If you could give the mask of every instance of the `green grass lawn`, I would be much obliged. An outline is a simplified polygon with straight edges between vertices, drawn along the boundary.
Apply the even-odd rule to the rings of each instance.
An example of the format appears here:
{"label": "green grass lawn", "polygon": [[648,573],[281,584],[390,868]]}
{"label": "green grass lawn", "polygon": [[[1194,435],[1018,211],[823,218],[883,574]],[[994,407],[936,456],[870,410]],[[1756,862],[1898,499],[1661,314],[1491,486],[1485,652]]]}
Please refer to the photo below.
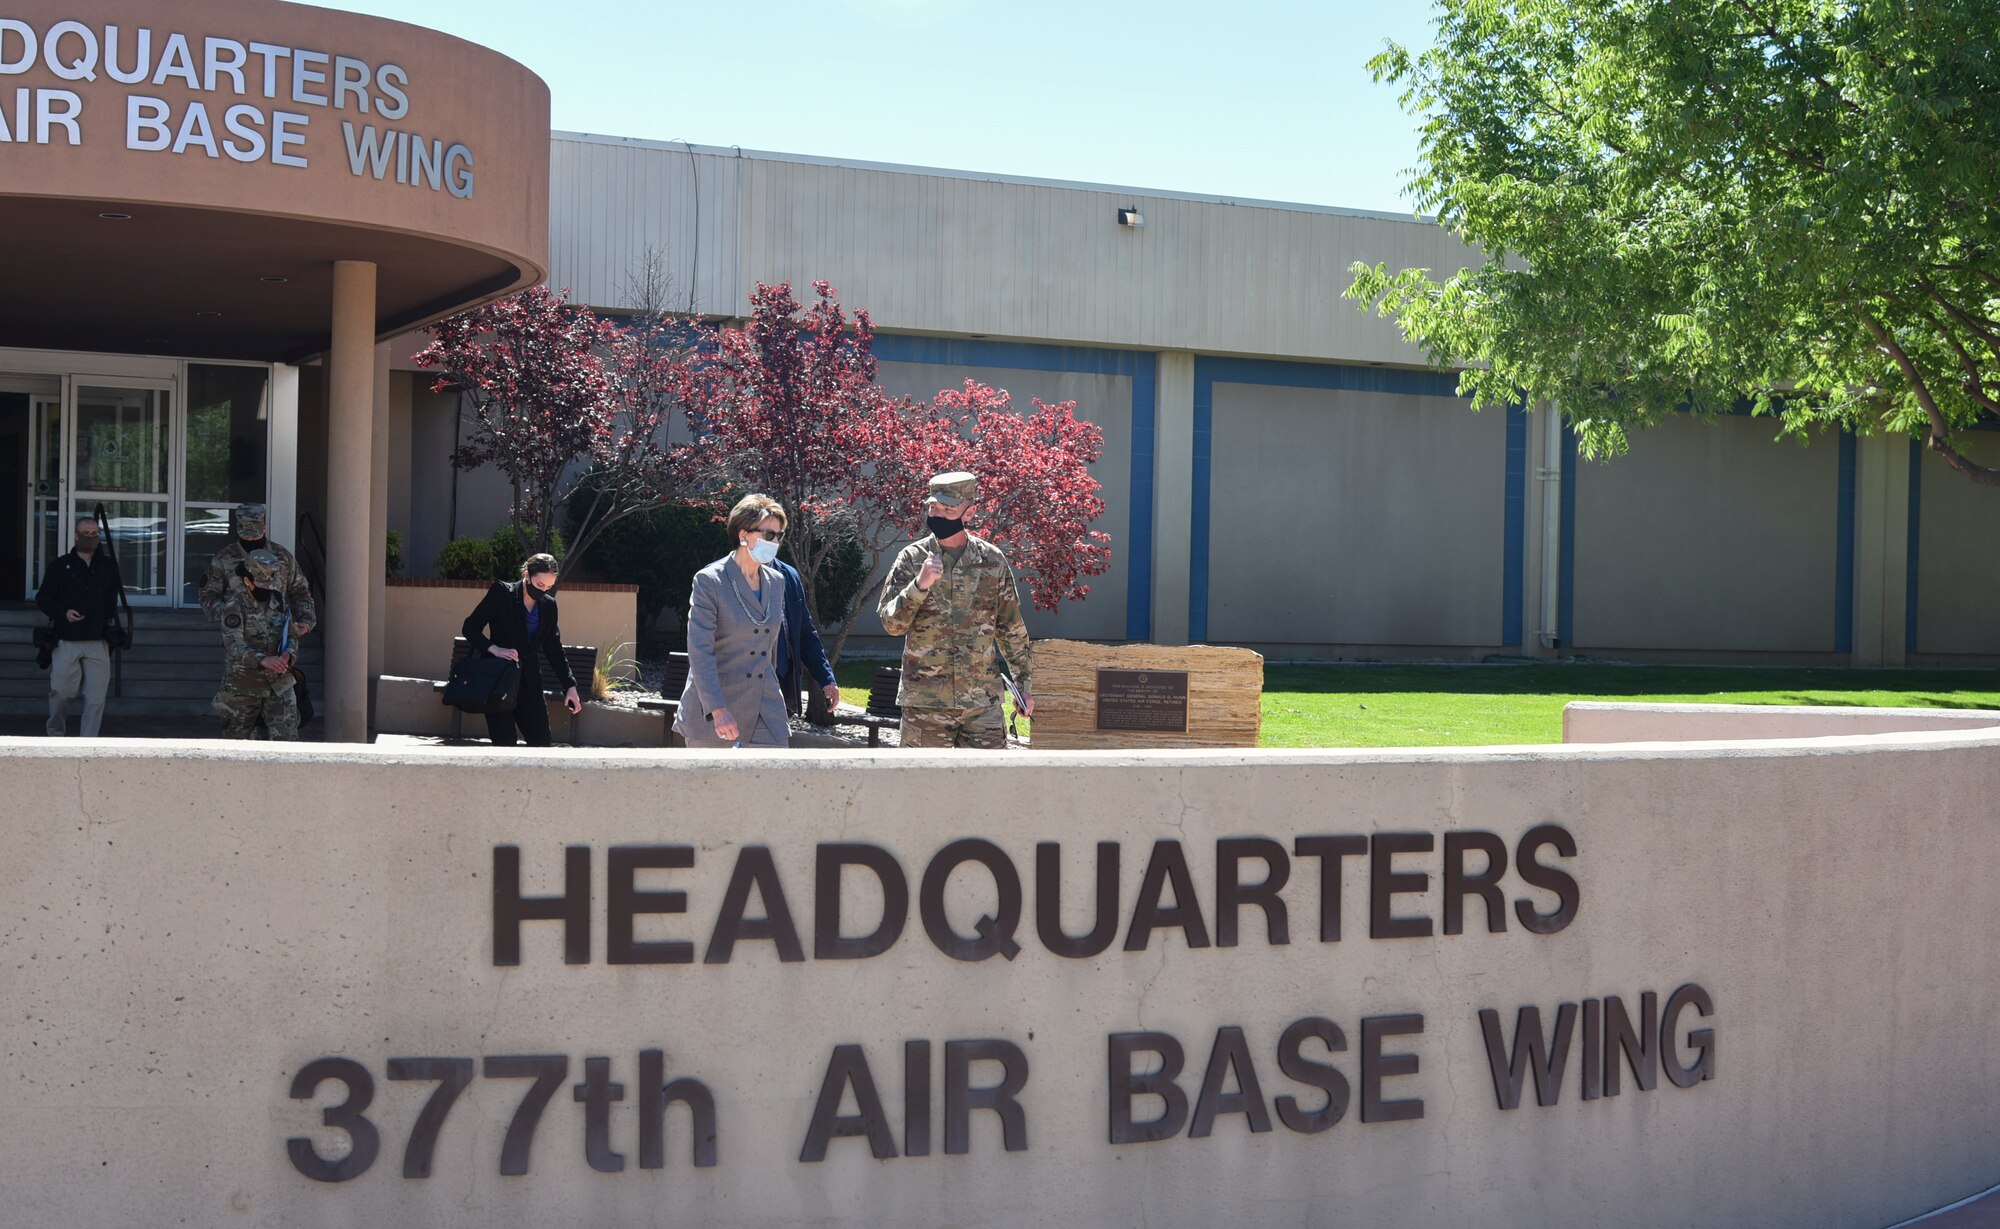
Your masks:
{"label": "green grass lawn", "polygon": [[[1905,707],[2000,708],[2000,671],[1876,670],[1562,664],[1508,665],[1271,665],[1266,667],[1261,745],[1271,747],[1355,747],[1559,743],[1562,707],[1570,700],[1598,700]],[[877,661],[849,660],[835,670],[846,702],[864,705]]]}
{"label": "green grass lawn", "polygon": [[1903,707],[2000,708],[2000,671],[1877,670],[1563,664],[1509,665],[1275,665],[1266,667],[1261,745],[1273,747],[1344,747],[1559,743],[1562,707],[1571,700]]}

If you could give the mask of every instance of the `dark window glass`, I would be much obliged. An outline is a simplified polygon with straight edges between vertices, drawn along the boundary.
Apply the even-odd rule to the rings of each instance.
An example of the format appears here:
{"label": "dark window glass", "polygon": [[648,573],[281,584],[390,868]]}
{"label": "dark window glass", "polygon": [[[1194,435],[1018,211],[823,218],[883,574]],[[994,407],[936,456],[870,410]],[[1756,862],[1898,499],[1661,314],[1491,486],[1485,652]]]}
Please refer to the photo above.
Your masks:
{"label": "dark window glass", "polygon": [[185,501],[201,503],[259,502],[267,499],[268,368],[190,364],[188,370],[186,473]]}

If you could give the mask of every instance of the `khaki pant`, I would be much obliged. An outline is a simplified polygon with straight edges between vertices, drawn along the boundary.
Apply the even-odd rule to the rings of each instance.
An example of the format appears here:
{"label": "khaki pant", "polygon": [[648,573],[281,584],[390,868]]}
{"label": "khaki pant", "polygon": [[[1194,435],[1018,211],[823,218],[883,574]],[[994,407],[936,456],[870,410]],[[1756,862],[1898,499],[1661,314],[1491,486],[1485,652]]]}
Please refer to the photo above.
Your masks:
{"label": "khaki pant", "polygon": [[97,737],[100,731],[111,674],[111,654],[104,640],[65,640],[58,643],[53,654],[50,676],[50,691],[46,731],[49,736],[60,737],[66,734],[68,705],[80,689],[83,693],[84,705],[80,728],[81,737]]}
{"label": "khaki pant", "polygon": [[996,750],[1005,749],[1005,721],[1002,705],[996,703],[972,707],[902,709],[901,745],[910,748],[944,748],[955,747]]}

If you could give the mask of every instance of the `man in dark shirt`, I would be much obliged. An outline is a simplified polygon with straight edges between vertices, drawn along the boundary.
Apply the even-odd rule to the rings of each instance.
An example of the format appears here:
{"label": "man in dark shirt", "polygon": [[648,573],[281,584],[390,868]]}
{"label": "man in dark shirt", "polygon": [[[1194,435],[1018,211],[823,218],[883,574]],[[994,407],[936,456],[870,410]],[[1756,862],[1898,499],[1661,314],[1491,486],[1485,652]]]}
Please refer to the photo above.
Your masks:
{"label": "man in dark shirt", "polygon": [[51,686],[46,732],[58,738],[66,733],[68,704],[81,689],[85,702],[80,731],[82,737],[96,737],[100,730],[111,671],[110,650],[105,638],[107,629],[116,624],[117,598],[120,585],[116,562],[100,545],[100,528],[94,517],[84,516],[76,520],[74,549],[51,562],[37,593],[37,605],[53,621],[58,639],[51,666]]}
{"label": "man in dark shirt", "polygon": [[776,665],[788,710],[794,717],[800,713],[800,696],[806,676],[819,688],[830,710],[840,704],[839,690],[813,621],[807,613],[802,579],[792,565],[775,559],[772,564],[785,578],[784,632],[777,644]]}

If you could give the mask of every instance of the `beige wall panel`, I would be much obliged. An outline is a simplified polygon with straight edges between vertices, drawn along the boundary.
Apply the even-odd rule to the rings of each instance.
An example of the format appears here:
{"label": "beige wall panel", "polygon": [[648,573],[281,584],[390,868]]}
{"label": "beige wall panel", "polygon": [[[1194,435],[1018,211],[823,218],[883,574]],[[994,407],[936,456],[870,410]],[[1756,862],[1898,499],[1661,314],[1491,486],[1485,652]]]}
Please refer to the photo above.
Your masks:
{"label": "beige wall panel", "polygon": [[[406,550],[413,503],[413,479],[411,450],[413,435],[413,404],[416,383],[409,372],[392,372],[390,376],[390,393],[388,411],[387,527],[404,535]],[[417,477],[415,482],[422,483],[423,477]]]}
{"label": "beige wall panel", "polygon": [[296,512],[310,514],[324,536],[327,524],[327,478],[328,414],[326,394],[326,369],[318,364],[299,368],[298,450]]}
{"label": "beige wall panel", "polygon": [[428,392],[425,381],[420,381],[412,396],[410,442],[411,491],[409,524],[406,531],[404,577],[435,576],[434,559],[448,539],[452,510],[454,471],[450,465],[458,395]]}
{"label": "beige wall panel", "polygon": [[1563,708],[1563,743],[1705,742],[1849,736],[1932,730],[2000,727],[2000,711],[1929,708],[1884,708],[1829,705],[1723,704],[1677,704],[1570,701]]}
{"label": "beige wall panel", "polygon": [[[90,1229],[145,1225],[465,1226],[682,1224],[742,1226],[1354,1225],[1399,1229],[1571,1226],[1875,1229],[1991,1186],[2000,1173],[2000,944],[1943,940],[2000,913],[2000,736],[1976,730],[1773,743],[1361,752],[942,753],[406,750],[115,740],[9,740],[0,757],[14,812],[0,831],[0,956],[8,1009],[0,1015],[0,1224]],[[1186,855],[1190,908],[1217,934],[1217,839],[1416,834],[1434,849],[1394,857],[1411,890],[1371,902],[1369,856],[1343,860],[1340,942],[1320,942],[1321,867],[1293,857],[1281,889],[1288,941],[1272,943],[1261,908],[1239,909],[1237,944],[1191,946],[1176,926],[1082,960],[1055,956],[1036,932],[1035,843],[1059,841],[1065,928],[1088,931],[1092,846],[1115,841],[1120,935],[1158,842]],[[1500,1109],[1478,1013],[1491,1009],[1510,1043],[1525,1004],[1551,1029],[1559,1006],[1617,995],[1630,1009],[1692,983],[1713,1007],[1670,1020],[1652,1068],[1698,1062],[1694,1030],[1713,1029],[1714,1079],[1582,1099],[1583,1038],[1573,1036],[1552,1105]],[[1194,1103],[1218,1029],[1241,1028],[1269,1131],[1222,1112],[1206,1136],[1110,1144],[1106,1038],[1143,1029],[1170,1034],[1187,1056],[1176,1085]],[[919,914],[923,871],[949,841],[983,839],[1022,877],[1018,957],[955,961],[931,941]],[[860,960],[817,959],[816,846],[869,841],[893,856],[911,888],[905,924],[888,952]],[[946,1041],[995,1038],[1022,1053],[1024,1150],[1004,1152],[996,1114],[972,1112],[965,1156],[943,1150]],[[523,895],[560,894],[568,845],[589,851],[587,963],[564,964],[562,922],[525,921],[518,966],[494,963],[495,847],[519,847]],[[367,1073],[379,1152],[351,1182],[314,1183],[293,1168],[287,1139],[339,1157],[346,1141],[321,1118],[348,1095],[337,1079],[294,1099],[291,1080],[308,1062],[338,1056]],[[862,1047],[896,1154],[877,1161],[863,1138],[833,1138],[822,1163],[800,1160],[824,1072],[837,1044]],[[741,939],[726,963],[706,963],[730,875],[764,848],[803,950],[787,963],[767,939]],[[636,940],[690,942],[689,964],[608,964],[609,849],[680,844],[692,866],[640,872]],[[660,1169],[641,1169],[639,1054],[663,1050],[663,1077],[698,1079],[715,1100],[715,1165],[693,1167],[686,1110],[667,1111]],[[1342,1073],[1347,1112],[1321,1135],[1284,1126],[1271,1099],[1314,1111],[1323,1094],[1278,1069],[1280,1032],[1312,1016],[1339,1026],[1345,1048],[1301,1053]],[[1477,895],[1465,899],[1465,933],[1445,934],[1442,835],[1490,832],[1506,853],[1499,934]],[[390,1058],[465,1059],[472,1080],[443,1120],[427,1178],[402,1176],[414,1125],[437,1083],[387,1078]],[[502,1141],[529,1085],[484,1066],[510,1054],[563,1056],[523,1174],[498,1174]],[[1575,920],[1551,935],[1529,933],[1511,906],[1551,913],[1555,897],[1522,876],[1522,837],[1551,822],[1573,837],[1575,856],[1535,855],[1577,885]],[[1363,1117],[1363,1020],[1421,1015],[1421,1031],[1382,1038],[1413,1070],[1380,1080],[1383,1100],[1421,1102],[1420,1118]],[[623,1089],[602,1118],[619,1173],[591,1169],[578,1087],[593,1056]],[[906,1156],[904,1043],[929,1041],[928,1155]],[[965,936],[995,908],[991,878],[968,866],[943,881],[944,921]],[[847,936],[867,934],[881,898],[856,871],[835,914]],[[1370,907],[1432,924],[1427,936],[1371,939]],[[1923,816],[1920,842],[1884,817]],[[970,1084],[991,1086],[998,1064],[978,1062]],[[218,806],[221,793],[283,804]]]}
{"label": "beige wall panel", "polygon": [[[414,583],[391,582],[385,588],[388,638],[383,673],[402,677],[438,680],[447,678],[454,639],[462,633],[462,624],[486,594],[487,584],[475,581]],[[636,639],[637,611],[635,586],[565,585],[558,595],[562,637],[565,644],[598,647],[601,661],[630,659]],[[579,679],[584,695],[590,694],[590,680]],[[635,673],[628,667],[625,676]]]}
{"label": "beige wall panel", "polygon": [[[562,134],[554,141],[553,281],[600,305],[618,305],[627,267],[648,242],[666,245],[677,271],[694,266],[693,177],[701,175],[701,310],[739,314],[754,282],[831,280],[849,307],[866,307],[882,328],[1231,353],[1422,364],[1424,356],[1401,340],[1395,327],[1338,296],[1353,260],[1457,270],[1471,254],[1433,224],[1303,206],[1248,204],[884,167],[846,166],[765,153],[730,158],[672,146]],[[1115,210],[1136,204],[1147,219],[1142,229],[1119,227]]]}
{"label": "beige wall panel", "polygon": [[660,255],[672,309],[734,316],[747,310],[747,288],[739,287],[736,268],[738,159],[665,146],[598,138],[587,141],[558,138],[551,143],[551,286],[568,289],[575,300],[607,308],[634,308],[632,288],[650,250]]}
{"label": "beige wall panel", "polygon": [[471,471],[459,471],[450,464],[456,441],[461,444],[473,427],[469,409],[462,424],[456,423],[460,412],[458,395],[423,392],[421,380],[413,396],[410,462],[414,476],[411,499],[411,526],[404,577],[418,578],[436,576],[435,559],[440,549],[452,538],[454,524],[459,537],[485,537],[507,521],[513,498],[511,486],[503,473],[491,464]]}
{"label": "beige wall panel", "polygon": [[490,464],[474,470],[460,472],[447,466],[442,479],[455,490],[456,507],[454,520],[457,537],[486,537],[509,521],[509,511],[513,502],[513,488],[503,473]]}
{"label": "beige wall panel", "polygon": [[1723,416],[1708,424],[1690,415],[1678,415],[1633,437],[1629,454],[1604,464],[1579,460],[1575,473],[1573,648],[1812,652],[1834,652],[1839,443],[1834,437],[1817,438],[1808,448],[1771,439],[1777,428],[1767,417]]}
{"label": "beige wall panel", "polygon": [[1158,644],[1185,645],[1189,638],[1192,537],[1195,355],[1178,351],[1157,356],[1155,459],[1156,485],[1154,497],[1153,554],[1152,639]]}
{"label": "beige wall panel", "polygon": [[1317,645],[1498,646],[1503,626],[1505,414],[1471,414],[1461,400],[1421,395],[1319,390],[1216,382],[1213,395],[1208,636],[1214,642]]}
{"label": "beige wall panel", "polygon": [[[1081,602],[1065,602],[1054,612],[1034,609],[1023,580],[1021,604],[1032,636],[1038,638],[1125,639],[1129,541],[1132,380],[1124,376],[902,363],[880,363],[877,381],[892,393],[928,400],[942,389],[957,389],[967,377],[1010,392],[1016,409],[1031,412],[1033,397],[1048,402],[1075,400],[1077,417],[1093,422],[1103,430],[1103,454],[1090,472],[1101,484],[1107,511],[1094,527],[1112,537],[1109,571],[1090,580],[1090,594]],[[885,635],[871,606],[856,619],[855,635],[876,638]]]}
{"label": "beige wall panel", "polygon": [[[1982,486],[1951,470],[1942,460],[1927,454],[1921,462],[1916,651],[1925,654],[2000,655],[2000,602],[1995,601],[1996,542],[2000,542],[2000,489]],[[2000,437],[1984,433],[1966,433],[1959,438],[1961,451],[1986,466],[2000,466]]]}

